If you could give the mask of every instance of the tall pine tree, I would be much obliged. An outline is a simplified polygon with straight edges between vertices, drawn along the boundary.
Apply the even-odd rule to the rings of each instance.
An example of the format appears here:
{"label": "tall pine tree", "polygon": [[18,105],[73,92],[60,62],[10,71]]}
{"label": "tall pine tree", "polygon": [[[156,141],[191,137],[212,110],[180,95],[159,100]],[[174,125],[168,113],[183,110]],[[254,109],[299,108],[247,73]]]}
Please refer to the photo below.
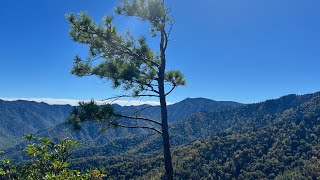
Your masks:
{"label": "tall pine tree", "polygon": [[[83,13],[78,16],[74,13],[67,16],[69,22],[71,27],[70,34],[74,41],[89,46],[88,58],[82,59],[78,56],[75,57],[72,73],[80,77],[93,75],[103,79],[111,80],[113,88],[123,88],[126,93],[113,98],[132,97],[136,98],[147,97],[155,97],[159,99],[161,110],[161,122],[148,118],[144,117],[124,115],[114,111],[113,107],[110,104],[99,106],[93,101],[80,103],[80,108],[75,108],[72,113],[69,120],[75,127],[80,128],[85,121],[96,121],[102,123],[104,127],[118,127],[135,129],[140,128],[152,130],[160,134],[163,139],[163,147],[164,161],[166,173],[166,179],[173,179],[173,170],[169,138],[167,108],[166,97],[177,87],[186,84],[183,74],[177,70],[166,71],[166,52],[168,45],[173,22],[170,12],[170,8],[167,8],[164,0],[121,0],[121,5],[115,8],[115,14],[130,17],[135,17],[142,21],[146,21],[150,26],[151,37],[159,41],[159,49],[153,50],[147,41],[146,36],[135,37],[129,31],[124,34],[119,33],[116,27],[113,23],[113,16],[107,16],[103,18],[103,24],[96,24],[89,15]],[[119,120],[120,118],[132,119],[140,121],[144,123],[138,125],[126,124]]]}

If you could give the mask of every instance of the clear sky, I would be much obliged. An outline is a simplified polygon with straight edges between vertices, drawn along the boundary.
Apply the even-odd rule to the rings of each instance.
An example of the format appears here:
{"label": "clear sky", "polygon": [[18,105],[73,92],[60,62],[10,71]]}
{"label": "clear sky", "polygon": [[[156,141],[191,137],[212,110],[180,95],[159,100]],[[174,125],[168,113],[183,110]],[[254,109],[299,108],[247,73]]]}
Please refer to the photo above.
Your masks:
{"label": "clear sky", "polygon": [[[176,20],[168,52],[168,69],[182,69],[189,84],[176,90],[167,100],[171,102],[176,102],[188,97],[204,97],[219,100],[231,100],[245,103],[256,102],[292,93],[301,94],[320,91],[320,0],[171,0],[172,14]],[[71,41],[68,34],[69,26],[65,18],[65,13],[86,11],[98,21],[105,15],[112,13],[112,9],[119,2],[114,0],[8,0],[0,3],[0,97],[5,98],[50,98],[73,99],[102,99],[119,93],[112,90],[109,83],[103,83],[97,78],[81,78],[75,77],[69,73],[72,66],[72,60],[75,54],[86,55],[86,48]],[[145,25],[122,18],[115,20],[121,29],[130,28],[136,33],[145,32]]]}

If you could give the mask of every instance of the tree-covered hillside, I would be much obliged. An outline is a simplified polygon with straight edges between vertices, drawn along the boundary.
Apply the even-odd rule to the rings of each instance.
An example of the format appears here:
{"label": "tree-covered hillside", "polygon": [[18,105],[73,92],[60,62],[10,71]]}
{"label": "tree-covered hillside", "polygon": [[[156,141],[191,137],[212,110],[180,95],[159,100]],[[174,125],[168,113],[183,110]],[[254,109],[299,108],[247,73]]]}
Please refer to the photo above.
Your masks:
{"label": "tree-covered hillside", "polygon": [[[276,99],[254,104],[244,105],[230,109],[217,110],[206,112],[197,112],[171,125],[170,130],[172,134],[171,142],[173,146],[173,161],[175,169],[175,178],[180,179],[199,179],[203,178],[212,179],[290,179],[294,177],[298,179],[315,179],[319,178],[320,166],[320,93],[303,95],[289,95]],[[148,179],[152,178],[159,179],[164,175],[161,153],[160,138],[155,134],[143,134],[139,133],[115,139],[104,145],[88,147],[82,147],[72,152],[70,163],[72,169],[77,169],[85,172],[89,169],[100,169],[107,174],[107,178],[122,178],[126,179],[137,178]],[[18,149],[12,149],[4,155],[12,155]],[[19,159],[19,154],[13,155]]]}
{"label": "tree-covered hillside", "polygon": [[234,133],[231,131],[218,134],[203,142],[198,141],[191,146],[180,148],[175,158],[184,160],[176,162],[177,177],[184,179],[199,179],[202,177],[210,177],[214,178],[229,179],[235,178],[240,179],[275,179],[316,179],[320,177],[320,96],[317,96],[302,104],[295,108],[290,108],[277,117],[273,123],[264,127],[254,128],[242,133]]}
{"label": "tree-covered hillside", "polygon": [[[107,143],[119,139],[125,138],[130,135],[131,136],[139,134],[146,134],[153,133],[149,131],[141,129],[131,129],[111,128],[106,130],[105,132],[99,133],[99,126],[97,123],[87,122],[85,126],[82,127],[81,131],[77,132],[73,131],[71,127],[64,124],[60,124],[53,128],[48,129],[44,130],[38,132],[37,135],[43,137],[59,138],[68,137],[80,140],[85,147],[105,145]],[[222,101],[216,101],[208,99],[202,98],[189,98],[182,101],[168,106],[168,120],[173,123],[183,119],[192,114],[197,112],[216,111],[222,110],[231,109],[241,106],[242,104],[234,102]],[[156,120],[160,120],[160,107],[158,106],[143,105],[139,106],[124,106],[114,105],[115,109],[123,114],[133,116],[139,116],[151,118]]]}
{"label": "tree-covered hillside", "polygon": [[[246,132],[261,127],[265,127],[275,122],[277,119],[282,117],[284,113],[291,109],[294,109],[307,102],[313,98],[319,96],[319,93],[300,96],[296,95],[290,95],[282,97],[278,99],[270,100],[260,103],[245,105],[232,109],[216,111],[202,112],[195,113],[178,122],[171,125],[170,130],[172,134],[171,142],[173,146],[177,147],[177,146],[186,144],[199,139],[204,139],[217,133],[226,131],[241,132]],[[153,152],[159,150],[160,147],[158,145],[161,140],[156,134],[150,136],[150,135],[138,134],[119,138],[97,148],[93,147],[85,148],[78,151],[78,157],[105,156],[110,156],[116,153],[129,151],[131,152],[138,153]]]}
{"label": "tree-covered hillside", "polygon": [[[0,127],[0,135],[4,134],[0,138],[1,144],[0,148],[6,150],[6,153],[11,155],[16,154],[24,148],[25,143],[16,146],[11,149],[7,149],[5,147],[13,146],[22,141],[21,137],[26,133],[33,133],[39,137],[44,137],[51,138],[56,140],[67,137],[81,141],[81,147],[84,148],[100,146],[105,145],[106,143],[120,139],[120,146],[125,145],[123,138],[131,138],[136,135],[140,137],[151,132],[143,130],[113,129],[109,129],[105,132],[101,133],[99,129],[99,125],[95,123],[87,123],[87,125],[83,127],[81,131],[75,131],[63,122],[69,117],[72,107],[68,105],[49,105],[45,103],[41,103],[25,101],[16,101],[12,102],[4,101],[0,101],[0,121],[4,125]],[[176,122],[195,112],[204,111],[216,111],[224,109],[229,109],[241,106],[241,103],[231,102],[217,101],[201,98],[189,98],[185,100],[168,106],[169,122]],[[114,104],[116,110],[128,115],[132,115],[138,112],[145,116],[156,119],[160,119],[160,108],[148,105],[134,106],[122,106]],[[21,160],[21,152],[20,155],[15,155],[16,159]]]}
{"label": "tree-covered hillside", "polygon": [[24,134],[29,133],[35,133],[40,130],[51,128],[64,121],[68,117],[71,110],[71,106],[67,105],[49,105],[45,103],[40,103],[28,101],[6,101],[0,100],[0,149],[15,145],[16,143],[20,142]]}
{"label": "tree-covered hillside", "polygon": [[[182,179],[218,178],[223,179],[264,179],[301,177],[299,179],[314,179],[319,176],[320,144],[319,140],[320,132],[320,93],[301,96],[291,95],[278,99],[250,105],[229,111],[202,113],[202,116],[196,115],[188,118],[184,121],[179,122],[179,126],[175,125],[171,128],[180,128],[174,132],[181,133],[181,135],[173,134],[172,142],[176,144],[173,155],[177,178]],[[151,144],[156,145],[157,138],[149,137],[148,141],[141,141],[136,137],[122,142],[126,145],[119,145],[115,142],[107,146],[90,149],[89,153],[81,152],[73,161],[73,165],[78,168],[95,167],[105,168],[109,177],[116,177],[131,178],[143,176],[147,179],[151,177],[161,177],[163,172],[159,157],[160,148]],[[122,148],[127,149],[121,153]],[[218,116],[221,120],[217,121]],[[189,137],[188,141],[185,136]]]}

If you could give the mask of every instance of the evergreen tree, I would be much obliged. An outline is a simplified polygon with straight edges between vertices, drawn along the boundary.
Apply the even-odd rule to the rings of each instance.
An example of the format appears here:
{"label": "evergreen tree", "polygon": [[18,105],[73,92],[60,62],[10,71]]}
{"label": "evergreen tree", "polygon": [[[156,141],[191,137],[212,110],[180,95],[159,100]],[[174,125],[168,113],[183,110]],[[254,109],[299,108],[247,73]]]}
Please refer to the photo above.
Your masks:
{"label": "evergreen tree", "polygon": [[[170,8],[167,8],[164,0],[121,0],[121,5],[115,8],[115,14],[131,17],[136,17],[142,21],[146,21],[150,26],[151,37],[155,39],[159,40],[159,50],[153,50],[147,42],[146,36],[135,37],[128,31],[124,34],[119,33],[115,25],[113,25],[113,16],[107,16],[103,18],[103,24],[96,24],[88,14],[82,13],[78,16],[74,14],[67,15],[71,27],[70,34],[74,41],[89,46],[89,55],[85,60],[78,56],[75,57],[72,73],[78,76],[96,76],[102,79],[110,80],[114,88],[123,88],[126,93],[112,98],[135,97],[133,98],[150,97],[154,97],[159,98],[161,109],[161,122],[148,118],[135,115],[131,116],[126,115],[115,112],[113,108],[110,104],[99,106],[93,101],[80,103],[80,108],[75,108],[72,113],[68,122],[73,124],[75,128],[80,128],[86,120],[101,122],[104,127],[140,128],[152,130],[162,135],[166,176],[167,179],[173,179],[173,171],[170,148],[168,126],[166,97],[178,86],[186,84],[183,74],[177,70],[166,71],[166,51],[168,46],[173,20],[170,15]],[[130,120],[138,120],[145,123],[141,125],[124,124],[121,118],[125,118]]]}

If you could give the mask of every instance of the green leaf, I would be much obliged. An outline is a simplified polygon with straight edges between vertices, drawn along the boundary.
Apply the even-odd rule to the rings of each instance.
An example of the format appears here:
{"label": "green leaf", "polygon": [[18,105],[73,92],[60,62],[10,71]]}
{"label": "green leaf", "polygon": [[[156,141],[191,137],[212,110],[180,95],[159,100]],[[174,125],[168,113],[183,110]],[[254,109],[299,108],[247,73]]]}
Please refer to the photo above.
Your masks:
{"label": "green leaf", "polygon": [[45,145],[49,145],[51,143],[51,139],[47,138],[39,138],[40,141]]}
{"label": "green leaf", "polygon": [[25,134],[24,137],[26,139],[30,142],[31,140],[35,138],[36,137],[31,134]]}

